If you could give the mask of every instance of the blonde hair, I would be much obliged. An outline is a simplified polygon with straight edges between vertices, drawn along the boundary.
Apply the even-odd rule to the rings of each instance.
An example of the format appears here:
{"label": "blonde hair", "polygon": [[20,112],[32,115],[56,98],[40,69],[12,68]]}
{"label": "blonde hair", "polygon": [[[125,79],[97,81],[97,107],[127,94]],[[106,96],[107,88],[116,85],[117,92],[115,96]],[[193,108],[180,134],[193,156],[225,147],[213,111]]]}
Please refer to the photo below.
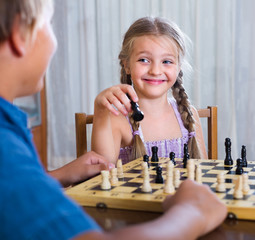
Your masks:
{"label": "blonde hair", "polygon": [[[142,36],[148,35],[157,36],[165,36],[167,37],[176,44],[178,51],[178,59],[180,67],[185,60],[186,49],[185,46],[185,36],[176,24],[165,19],[157,17],[156,18],[150,17],[145,17],[139,19],[132,24],[129,28],[124,37],[121,50],[119,54],[119,58],[120,62],[121,70],[120,82],[127,84],[132,85],[131,76],[126,73],[124,63],[128,63],[130,56],[132,52],[133,44],[136,38]],[[182,80],[183,74],[182,69],[179,74],[175,83],[172,88],[172,94],[175,99],[184,125],[189,132],[195,132],[195,121],[191,109],[191,105],[188,99],[188,96],[185,91]],[[135,159],[144,155],[146,152],[144,145],[139,135],[134,135],[132,159]],[[189,152],[191,158],[201,158],[201,154],[195,137],[191,137],[188,142]],[[138,130],[139,126],[139,122],[135,122],[130,116],[129,118],[134,132]]]}
{"label": "blonde hair", "polygon": [[0,43],[4,42],[9,38],[11,34],[14,21],[17,16],[19,16],[22,27],[24,31],[25,36],[33,38],[33,34],[38,27],[39,27],[42,22],[45,11],[53,11],[53,0],[1,0],[0,3]]}

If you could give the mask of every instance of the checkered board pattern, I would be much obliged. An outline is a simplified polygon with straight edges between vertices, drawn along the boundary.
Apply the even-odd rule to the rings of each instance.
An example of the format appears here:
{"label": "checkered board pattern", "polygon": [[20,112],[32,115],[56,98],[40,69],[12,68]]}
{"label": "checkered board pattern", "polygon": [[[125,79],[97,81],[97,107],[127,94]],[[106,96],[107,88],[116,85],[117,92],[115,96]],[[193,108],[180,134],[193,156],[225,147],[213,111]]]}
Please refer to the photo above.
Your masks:
{"label": "checkered board pattern", "polygon": [[[119,180],[117,186],[112,186],[111,190],[101,190],[100,185],[102,180],[100,175],[93,178],[71,188],[66,190],[66,194],[75,200],[81,205],[86,206],[103,207],[123,209],[159,212],[163,211],[161,205],[162,202],[167,195],[163,191],[163,184],[156,184],[155,181],[156,174],[155,167],[150,166],[149,170],[150,174],[150,181],[152,189],[152,193],[143,193],[141,190],[143,179],[141,175],[141,169],[142,157],[124,165],[123,166],[124,178]],[[216,183],[218,174],[222,171],[225,173],[226,191],[225,193],[216,193],[219,198],[225,203],[231,216],[235,217],[239,219],[255,220],[255,162],[248,162],[248,167],[243,169],[249,176],[248,182],[251,189],[251,194],[240,200],[233,199],[233,195],[235,183],[235,179],[239,176],[235,174],[236,166],[224,166],[224,160],[202,160],[194,160],[200,163],[202,171],[202,180],[203,184],[206,184],[215,192]],[[187,178],[187,174],[181,159],[176,159],[176,163],[175,168],[179,169],[181,174],[181,182]],[[167,158],[159,158],[159,164],[163,169],[162,173],[165,180],[166,168],[166,163],[170,160]]]}

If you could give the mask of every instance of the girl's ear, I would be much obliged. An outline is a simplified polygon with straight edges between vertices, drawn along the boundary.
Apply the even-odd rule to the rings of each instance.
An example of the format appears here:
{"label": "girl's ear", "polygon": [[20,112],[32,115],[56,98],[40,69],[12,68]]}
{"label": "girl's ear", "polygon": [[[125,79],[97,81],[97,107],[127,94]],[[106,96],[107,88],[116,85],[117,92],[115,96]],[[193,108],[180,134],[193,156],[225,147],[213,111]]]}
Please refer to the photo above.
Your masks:
{"label": "girl's ear", "polygon": [[22,26],[19,15],[14,20],[12,28],[11,34],[8,40],[12,51],[16,56],[21,57],[26,53],[27,44],[27,40],[26,35]]}

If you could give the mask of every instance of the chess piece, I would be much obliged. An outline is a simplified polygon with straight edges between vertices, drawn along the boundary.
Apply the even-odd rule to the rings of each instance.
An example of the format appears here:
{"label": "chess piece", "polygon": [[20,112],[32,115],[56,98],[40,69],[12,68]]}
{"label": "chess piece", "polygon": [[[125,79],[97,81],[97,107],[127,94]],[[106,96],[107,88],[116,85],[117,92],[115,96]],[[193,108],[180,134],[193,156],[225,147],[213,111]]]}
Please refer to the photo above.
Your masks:
{"label": "chess piece", "polygon": [[124,178],[123,170],[122,161],[123,160],[119,159],[117,161],[117,176],[119,179]]}
{"label": "chess piece", "polygon": [[164,181],[162,175],[162,167],[161,166],[157,166],[156,171],[156,176],[155,183],[163,183]]}
{"label": "chess piece", "polygon": [[177,169],[175,169],[174,172],[174,185],[176,189],[179,187],[180,183],[180,171]]}
{"label": "chess piece", "polygon": [[243,144],[242,146],[241,153],[242,163],[243,167],[247,167],[246,151],[246,148]]}
{"label": "chess piece", "polygon": [[164,187],[164,193],[171,194],[173,194],[175,192],[175,188],[173,184],[173,175],[169,174],[168,176],[167,174],[166,181]]}
{"label": "chess piece", "polygon": [[132,108],[133,112],[131,116],[133,119],[133,120],[137,122],[143,120],[144,116],[143,112],[140,109],[138,103],[132,101],[129,95],[127,93],[127,95],[130,100],[131,106],[131,110]]}
{"label": "chess piece", "polygon": [[194,161],[193,159],[189,159],[187,163],[187,178],[193,180],[194,180],[195,174],[195,166]]}
{"label": "chess piece", "polygon": [[101,188],[103,190],[107,190],[111,189],[111,185],[109,179],[109,172],[108,170],[104,170],[102,171],[101,172],[102,179]]}
{"label": "chess piece", "polygon": [[143,184],[141,190],[143,192],[148,193],[152,191],[151,185],[150,184],[150,180],[149,173],[148,171],[144,171]]}
{"label": "chess piece", "polygon": [[144,176],[144,172],[147,171],[148,171],[148,166],[147,162],[142,162],[141,165],[142,171],[141,175],[142,175],[143,178]]}
{"label": "chess piece", "polygon": [[158,166],[159,159],[158,158],[158,147],[157,146],[153,146],[152,149],[152,150],[151,165],[154,166]]}
{"label": "chess piece", "polygon": [[237,164],[236,173],[237,175],[241,175],[243,172],[243,163],[241,158],[238,158],[237,160]]}
{"label": "chess piece", "polygon": [[169,156],[170,160],[171,161],[172,161],[175,166],[176,164],[175,157],[175,153],[174,152],[170,152]]}
{"label": "chess piece", "polygon": [[216,191],[221,193],[226,192],[225,181],[224,174],[225,173],[221,172],[217,175],[217,180]]}
{"label": "chess piece", "polygon": [[248,183],[248,175],[249,174],[246,173],[242,174],[243,181],[242,179],[243,183],[243,195],[245,196],[250,195],[250,187]]}
{"label": "chess piece", "polygon": [[110,172],[111,172],[111,177],[110,182],[112,186],[116,186],[118,182],[117,172],[117,168],[112,168]]}
{"label": "chess piece", "polygon": [[184,144],[184,150],[183,163],[183,167],[186,168],[187,164],[187,160],[188,162],[190,155],[189,157],[188,149],[188,145],[186,144]]}
{"label": "chess piece", "polygon": [[150,166],[149,161],[149,156],[148,155],[144,155],[143,157],[143,161],[147,163],[149,169]]}
{"label": "chess piece", "polygon": [[242,176],[239,176],[236,182],[234,190],[234,194],[233,194],[235,199],[241,199],[243,198],[242,185]]}
{"label": "chess piece", "polygon": [[231,142],[230,138],[226,138],[225,141],[225,150],[226,156],[224,162],[225,165],[233,165],[233,161],[231,155]]}
{"label": "chess piece", "polygon": [[201,185],[202,183],[202,174],[201,165],[198,163],[196,166],[196,182],[200,183]]}
{"label": "chess piece", "polygon": [[174,165],[172,161],[168,161],[166,167],[166,176],[170,176],[169,175],[173,176],[173,173]]}

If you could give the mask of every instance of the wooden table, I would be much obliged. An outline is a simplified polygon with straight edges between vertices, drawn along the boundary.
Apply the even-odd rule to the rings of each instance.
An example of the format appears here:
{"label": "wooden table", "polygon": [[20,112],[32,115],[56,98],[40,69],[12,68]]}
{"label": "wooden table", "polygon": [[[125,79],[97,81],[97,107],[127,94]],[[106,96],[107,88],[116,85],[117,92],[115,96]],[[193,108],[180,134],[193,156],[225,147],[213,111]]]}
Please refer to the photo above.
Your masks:
{"label": "wooden table", "polygon": [[[98,224],[106,231],[114,230],[134,224],[143,223],[154,219],[160,216],[160,213],[151,212],[135,211],[128,210],[110,209],[100,209],[93,207],[83,207],[86,212],[95,219]],[[223,240],[227,239],[236,240],[248,240],[255,239],[255,221],[246,221],[240,220],[226,219],[223,224],[216,229],[210,233],[200,238],[200,239],[205,240],[211,239],[214,240]]]}

